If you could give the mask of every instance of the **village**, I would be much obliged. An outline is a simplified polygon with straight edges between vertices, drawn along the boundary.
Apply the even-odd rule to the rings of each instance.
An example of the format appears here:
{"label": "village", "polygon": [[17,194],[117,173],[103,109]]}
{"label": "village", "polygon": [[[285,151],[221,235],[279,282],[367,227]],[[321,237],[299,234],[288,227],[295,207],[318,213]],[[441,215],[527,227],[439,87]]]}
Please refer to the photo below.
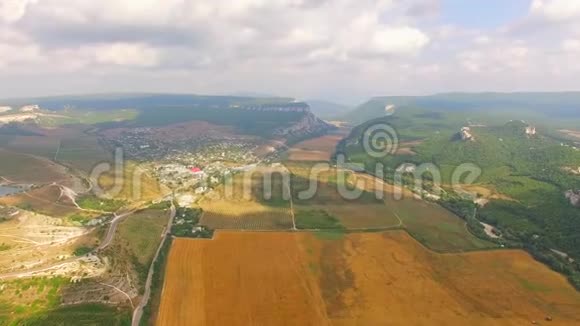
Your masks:
{"label": "village", "polygon": [[175,151],[167,159],[155,164],[154,172],[159,182],[176,192],[176,197],[180,206],[189,207],[217,185],[221,184],[224,178],[237,172],[251,169],[259,163],[259,158],[253,154],[255,146],[249,144],[233,142],[229,143],[211,144],[190,152]]}

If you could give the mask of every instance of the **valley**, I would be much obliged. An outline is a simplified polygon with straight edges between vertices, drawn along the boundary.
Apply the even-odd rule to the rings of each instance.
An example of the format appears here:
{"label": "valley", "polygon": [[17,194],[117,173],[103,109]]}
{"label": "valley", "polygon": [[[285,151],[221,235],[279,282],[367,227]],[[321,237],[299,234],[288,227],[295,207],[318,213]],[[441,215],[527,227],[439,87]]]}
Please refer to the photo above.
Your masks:
{"label": "valley", "polygon": [[[577,214],[572,205],[560,206],[566,200],[564,188],[576,189],[570,168],[579,162],[572,143],[559,144],[550,131],[526,134],[527,123],[515,121],[497,124],[418,109],[400,110],[393,105],[391,115],[357,125],[354,120],[331,124],[314,117],[305,103],[229,97],[194,98],[186,106],[169,106],[164,115],[149,105],[128,110],[112,106],[104,111],[58,110],[58,103],[46,102],[62,117],[17,125],[18,133],[0,133],[0,174],[4,193],[0,198],[0,324],[50,325],[77,319],[96,324],[99,318],[113,325],[142,325],[271,324],[282,319],[289,324],[338,325],[391,323],[502,325],[517,325],[548,320],[554,325],[569,325],[579,322],[580,297],[574,288],[576,252],[569,244],[576,238],[557,239],[541,231],[536,223],[548,223],[527,212],[560,196],[550,207],[561,213],[549,224],[556,227]],[[380,160],[371,157],[363,149],[364,129],[377,123],[393,124],[399,136],[396,151]],[[460,179],[459,189],[451,181],[458,164],[476,161],[483,172],[476,180]],[[441,183],[427,176],[418,187],[417,166],[431,160],[441,169]],[[470,140],[454,140],[465,124],[470,125]],[[561,262],[566,270],[553,271],[555,262]],[[526,217],[525,223],[505,213],[521,215]],[[502,155],[506,161],[488,159]],[[383,166],[382,175],[373,167]],[[548,155],[558,161],[542,160]]]}
{"label": "valley", "polygon": [[0,0],[0,321],[0,326],[481,326],[580,326],[580,0],[459,1],[455,0],[98,0]]}

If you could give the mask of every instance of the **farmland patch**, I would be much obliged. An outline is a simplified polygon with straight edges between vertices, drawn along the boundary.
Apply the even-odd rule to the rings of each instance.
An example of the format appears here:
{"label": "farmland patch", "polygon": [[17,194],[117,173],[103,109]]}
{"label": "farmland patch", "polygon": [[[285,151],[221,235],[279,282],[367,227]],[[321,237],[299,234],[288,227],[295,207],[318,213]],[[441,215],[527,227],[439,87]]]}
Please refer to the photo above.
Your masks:
{"label": "farmland patch", "polygon": [[[217,231],[214,240],[176,240],[170,254],[158,325],[216,325],[277,324],[281,319],[289,324],[312,325],[440,324],[451,325],[523,325],[550,317],[554,325],[572,325],[580,322],[580,294],[573,289],[562,276],[550,270],[522,251],[501,251],[460,254],[439,254],[429,251],[403,232],[345,234],[341,238],[321,239],[309,233],[238,233]],[[256,259],[266,263],[251,263]]]}

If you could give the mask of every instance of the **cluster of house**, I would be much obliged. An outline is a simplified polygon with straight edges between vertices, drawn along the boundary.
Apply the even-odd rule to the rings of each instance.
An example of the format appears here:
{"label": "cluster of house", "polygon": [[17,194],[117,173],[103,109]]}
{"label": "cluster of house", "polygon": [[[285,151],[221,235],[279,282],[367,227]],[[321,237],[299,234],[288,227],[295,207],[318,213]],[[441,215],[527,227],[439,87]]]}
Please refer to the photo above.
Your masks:
{"label": "cluster of house", "polygon": [[154,171],[160,182],[172,188],[179,187],[192,187],[207,177],[206,173],[198,167],[187,166],[177,163],[173,163],[171,164],[163,164],[156,167]]}
{"label": "cluster of house", "polygon": [[170,161],[175,162],[179,162],[185,165],[192,166],[200,166],[205,167],[216,162],[232,162],[236,164],[246,164],[255,162],[259,159],[253,154],[257,146],[251,142],[247,142],[242,140],[237,140],[225,141],[225,140],[216,144],[204,145],[197,148],[193,151],[179,150],[175,150],[165,158]]}
{"label": "cluster of house", "polygon": [[232,108],[236,108],[253,111],[272,112],[302,112],[300,113],[310,112],[310,107],[307,103],[301,102],[290,102],[292,103],[270,104],[266,104],[250,106],[232,106]]}

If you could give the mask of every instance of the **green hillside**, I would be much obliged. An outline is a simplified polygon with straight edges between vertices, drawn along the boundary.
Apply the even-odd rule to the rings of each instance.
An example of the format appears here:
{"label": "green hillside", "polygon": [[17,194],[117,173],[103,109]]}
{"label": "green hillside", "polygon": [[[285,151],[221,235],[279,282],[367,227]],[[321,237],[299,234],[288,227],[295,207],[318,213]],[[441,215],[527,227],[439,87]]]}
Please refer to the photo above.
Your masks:
{"label": "green hillside", "polygon": [[572,127],[580,124],[580,92],[561,92],[559,93],[457,93],[439,94],[427,96],[397,96],[373,98],[345,115],[345,119],[357,123],[362,123],[371,119],[385,116],[385,106],[394,105],[397,111],[412,109],[419,109],[442,113],[452,113],[458,117],[478,119],[487,123],[496,123],[513,119],[522,119],[531,121],[537,124],[547,124]]}
{"label": "green hillside", "polygon": [[[346,153],[351,162],[364,163],[367,170],[373,173],[377,162],[384,164],[386,178],[392,181],[396,170],[401,164],[408,163],[420,164],[433,163],[440,169],[444,188],[450,190],[446,185],[450,185],[455,168],[464,163],[473,163],[481,168],[481,176],[474,182],[479,186],[496,191],[499,195],[478,211],[477,218],[500,229],[503,235],[502,241],[505,245],[526,248],[539,259],[548,263],[555,269],[568,274],[576,285],[580,287],[580,266],[577,262],[580,258],[580,209],[573,207],[563,194],[569,189],[580,189],[580,177],[568,173],[562,167],[580,166],[580,151],[571,144],[551,137],[547,129],[538,129],[538,135],[526,135],[527,122],[516,120],[501,124],[472,126],[471,130],[474,140],[462,140],[456,135],[466,123],[462,118],[465,112],[458,115],[448,112],[438,112],[428,109],[409,109],[399,111],[392,116],[374,119],[355,128],[347,140],[341,143],[339,150]],[[363,148],[363,138],[368,127],[380,123],[387,123],[397,130],[401,146],[410,141],[415,141],[412,146],[413,154],[390,155],[380,159],[374,159],[367,155]],[[448,190],[440,203],[469,220],[475,209],[475,204]],[[549,249],[554,249],[569,255],[576,262],[569,262]],[[427,173],[426,189],[430,190],[432,177]],[[411,186],[414,181],[411,175],[407,175],[404,180]]]}

